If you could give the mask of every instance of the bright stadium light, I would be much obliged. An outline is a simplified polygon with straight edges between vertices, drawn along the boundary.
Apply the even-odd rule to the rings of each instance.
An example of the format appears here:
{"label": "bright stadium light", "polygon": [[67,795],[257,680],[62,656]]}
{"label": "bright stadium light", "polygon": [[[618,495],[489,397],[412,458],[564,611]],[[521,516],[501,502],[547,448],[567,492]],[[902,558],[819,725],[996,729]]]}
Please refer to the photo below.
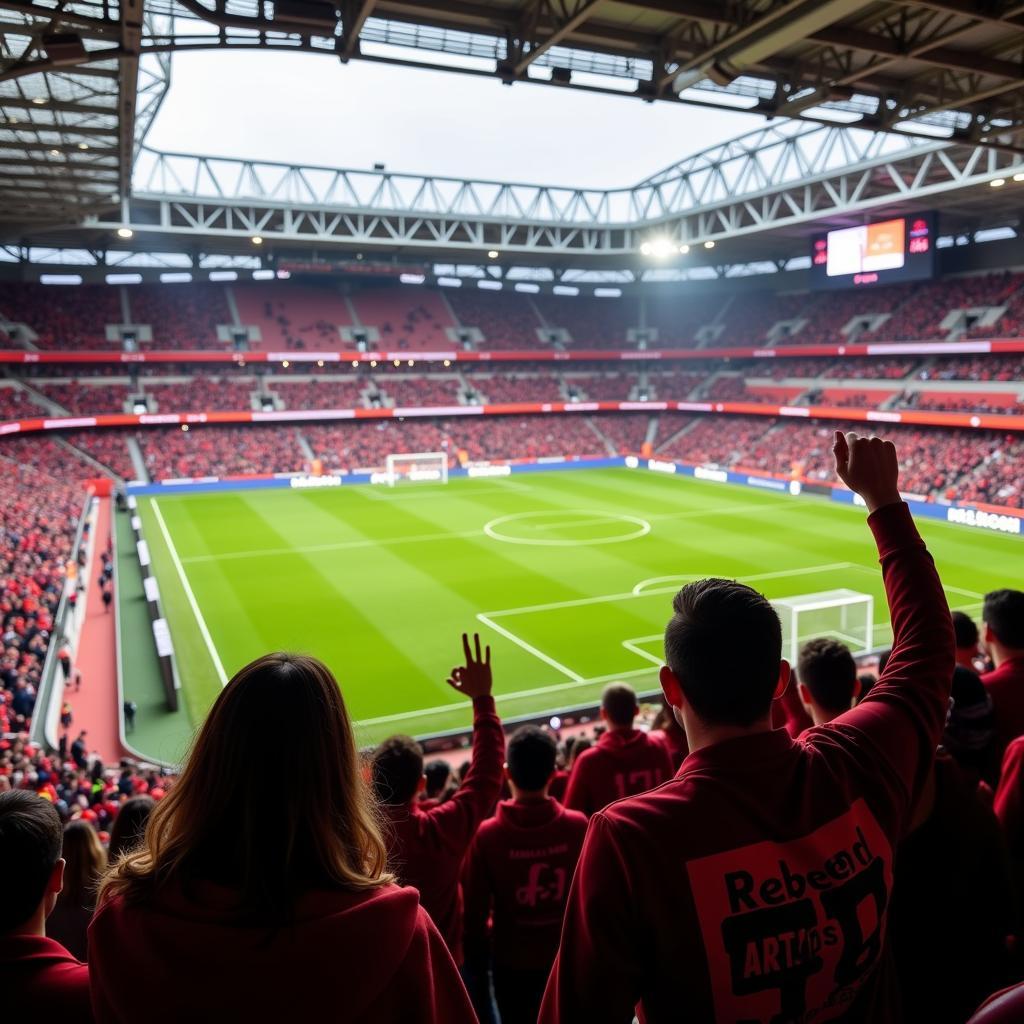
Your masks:
{"label": "bright stadium light", "polygon": [[1024,173],[1018,172],[1013,175],[1013,181],[1020,182],[1024,181]]}
{"label": "bright stadium light", "polygon": [[499,258],[499,252],[496,250],[489,250],[487,254],[488,258],[493,260]]}
{"label": "bright stadium light", "polygon": [[89,149],[89,144],[81,141],[78,145],[79,150],[85,151]]}
{"label": "bright stadium light", "polygon": [[258,235],[254,235],[251,239],[253,244],[259,246],[263,244],[263,240],[262,236]]}
{"label": "bright stadium light", "polygon": [[323,368],[325,364],[323,359],[318,359],[317,362],[317,366],[321,368]]}
{"label": "bright stadium light", "polygon": [[716,243],[712,240],[708,240],[703,243],[705,249],[713,249]]}
{"label": "bright stadium light", "polygon": [[118,237],[125,239],[129,239],[133,237],[134,233],[133,230],[127,227],[122,227],[117,229],[117,233]]}
{"label": "bright stadium light", "polygon": [[[351,366],[354,368],[358,368],[360,362],[354,358],[351,362]],[[319,366],[323,366],[323,361],[318,361]]]}
{"label": "bright stadium light", "polygon": [[665,259],[675,255],[679,252],[679,248],[677,244],[669,238],[661,236],[644,242],[641,246],[641,251],[642,255],[658,259]]}
{"label": "bright stadium light", "polygon": [[1003,178],[997,178],[990,181],[990,186],[994,188],[1001,187],[1006,184],[1006,180]]}
{"label": "bright stadium light", "polygon": [[685,255],[689,253],[690,249],[689,244],[684,244],[679,247],[679,251],[681,255]]}

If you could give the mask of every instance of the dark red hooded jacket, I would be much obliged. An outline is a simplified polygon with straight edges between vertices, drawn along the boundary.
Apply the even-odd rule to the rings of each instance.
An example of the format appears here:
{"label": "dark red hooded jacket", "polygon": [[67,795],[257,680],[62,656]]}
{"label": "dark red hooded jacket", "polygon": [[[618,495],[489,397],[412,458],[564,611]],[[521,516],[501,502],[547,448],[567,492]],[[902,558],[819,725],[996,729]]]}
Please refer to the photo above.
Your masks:
{"label": "dark red hooded jacket", "polygon": [[93,1008],[98,1024],[177,1024],[191,1020],[265,1022],[342,1019],[353,1024],[395,1021],[437,1024],[477,1022],[458,972],[440,936],[411,889],[390,885],[360,893],[315,890],[300,898],[291,925],[275,929],[245,926],[238,922],[232,890],[200,882],[186,890],[175,884],[144,904],[128,904],[119,896],[100,907],[90,928],[89,942]]}
{"label": "dark red hooded jacket", "polygon": [[0,935],[0,1004],[10,1020],[68,1021],[83,1024],[91,1021],[88,968],[71,955],[60,943],[47,936],[24,935]]}
{"label": "dark red hooded jacket", "polygon": [[502,801],[495,815],[480,826],[467,854],[463,878],[465,902],[465,940],[467,960],[474,963],[486,958],[488,947],[487,923],[490,915],[493,919],[491,947],[495,963],[509,968],[528,970],[549,970],[557,950],[566,900],[587,827],[587,818],[550,798],[540,801]]}
{"label": "dark red hooded jacket", "polygon": [[479,825],[491,812],[499,796],[503,779],[504,736],[492,696],[474,699],[474,727],[472,757],[465,779],[452,798],[424,812],[416,804],[383,807],[391,826],[385,832],[390,862],[402,882],[419,890],[422,904],[439,928],[457,964],[463,961],[462,942],[463,901],[460,883],[460,870],[467,849]]}
{"label": "dark red hooded jacket", "polygon": [[664,745],[650,738],[648,734],[634,729],[612,729],[602,734],[597,744],[582,752],[574,763],[564,800],[566,807],[591,815],[618,799],[643,792],[671,779],[674,774],[670,755]]}
{"label": "dark red hooded jacket", "polygon": [[592,817],[569,898],[561,943],[539,1016],[542,1024],[622,1024],[636,1009],[641,1022],[828,1021],[838,1019],[879,1023],[902,1020],[886,938],[895,846],[906,831],[917,800],[932,771],[935,750],[944,725],[954,666],[954,640],[950,613],[938,575],[904,502],[879,509],[868,520],[877,541],[894,634],[893,651],[884,673],[860,705],[795,740],[783,728],[737,737],[691,752],[674,780],[648,793],[618,801]]}

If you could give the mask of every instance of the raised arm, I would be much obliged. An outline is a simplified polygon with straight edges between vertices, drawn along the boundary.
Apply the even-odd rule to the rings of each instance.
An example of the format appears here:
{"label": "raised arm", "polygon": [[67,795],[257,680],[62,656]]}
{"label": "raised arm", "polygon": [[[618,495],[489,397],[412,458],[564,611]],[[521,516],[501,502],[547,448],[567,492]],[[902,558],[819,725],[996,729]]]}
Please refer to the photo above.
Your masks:
{"label": "raised arm", "polygon": [[897,451],[891,442],[837,432],[834,449],[838,475],[851,489],[862,496],[869,511],[868,522],[877,544],[893,632],[893,648],[885,670],[864,701],[831,723],[841,733],[854,728],[864,757],[882,759],[888,768],[899,813],[906,815],[930,770],[946,716],[955,660],[953,629],[946,598],[932,558],[918,532],[907,505],[899,498]]}
{"label": "raised arm", "polygon": [[447,682],[454,689],[473,699],[473,743],[469,770],[462,784],[452,798],[428,812],[430,819],[443,830],[445,840],[454,845],[463,844],[469,840],[478,825],[490,812],[500,795],[503,777],[504,751],[504,735],[492,695],[492,677],[489,645],[482,654],[479,635],[474,635],[472,647],[468,635],[463,634],[464,665],[453,668]]}

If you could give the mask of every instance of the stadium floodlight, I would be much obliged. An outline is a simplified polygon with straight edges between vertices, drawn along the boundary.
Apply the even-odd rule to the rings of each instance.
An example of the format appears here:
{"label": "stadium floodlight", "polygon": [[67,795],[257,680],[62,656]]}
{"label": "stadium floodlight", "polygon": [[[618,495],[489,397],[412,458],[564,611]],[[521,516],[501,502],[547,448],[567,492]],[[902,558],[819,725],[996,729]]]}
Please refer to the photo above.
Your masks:
{"label": "stadium floodlight", "polygon": [[499,252],[496,250],[489,250],[487,254],[489,259],[497,259],[499,256]]}
{"label": "stadium floodlight", "polygon": [[85,151],[89,149],[89,144],[81,141],[78,145],[78,150]]}
{"label": "stadium floodlight", "polygon": [[1018,172],[1013,175],[1013,181],[1020,182],[1024,181],[1024,173]]}
{"label": "stadium floodlight", "polygon": [[681,255],[686,255],[690,252],[690,248],[688,244],[683,244],[679,246],[679,251]]}
{"label": "stadium floodlight", "polygon": [[994,188],[1001,187],[1006,184],[1006,180],[1003,178],[997,178],[990,181],[990,186]]}
{"label": "stadium floodlight", "polygon": [[385,465],[385,480],[388,486],[393,487],[401,480],[415,482],[448,483],[448,455],[444,452],[424,452],[426,453],[394,454],[387,455]]}
{"label": "stadium floodlight", "polygon": [[254,235],[251,239],[253,244],[259,246],[263,244],[263,240],[262,236],[258,235]]}
{"label": "stadium floodlight", "polygon": [[122,227],[117,229],[117,233],[118,237],[125,239],[129,239],[133,237],[134,233],[133,230],[127,227]]}
{"label": "stadium floodlight", "polygon": [[847,588],[771,600],[780,617],[783,634],[783,654],[793,665],[797,664],[800,647],[808,640],[819,637],[832,637],[846,644],[855,656],[867,654],[872,649],[874,622],[874,597]]}
{"label": "stadium floodlight", "polygon": [[706,240],[703,244],[705,249],[713,249],[716,244],[714,240]]}
{"label": "stadium floodlight", "polygon": [[42,105],[46,103],[46,98],[42,96],[37,96],[33,98],[32,102],[37,105]]}
{"label": "stadium floodlight", "polygon": [[668,237],[661,236],[645,241],[641,246],[641,253],[646,256],[652,257],[658,259],[666,259],[678,254],[680,250],[679,245]]}

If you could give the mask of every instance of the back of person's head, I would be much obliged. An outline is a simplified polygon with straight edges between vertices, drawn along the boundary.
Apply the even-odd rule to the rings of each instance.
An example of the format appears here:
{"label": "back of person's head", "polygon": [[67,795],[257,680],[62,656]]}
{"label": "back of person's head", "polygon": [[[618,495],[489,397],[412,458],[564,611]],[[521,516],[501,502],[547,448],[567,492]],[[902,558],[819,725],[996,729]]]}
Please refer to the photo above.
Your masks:
{"label": "back of person's head", "polygon": [[30,919],[46,895],[54,869],[61,857],[63,834],[59,815],[50,802],[32,792],[24,790],[11,790],[0,794],[0,877],[6,880],[4,896],[0,903],[0,934],[10,932]]}
{"label": "back of person's head", "polygon": [[[197,737],[179,779],[151,813],[143,844],[120,859],[108,876],[101,894],[143,899],[163,884],[176,880],[209,880],[229,886],[238,893],[240,916],[262,923],[286,921],[298,895],[315,887],[362,891],[388,882],[386,855],[371,796],[362,778],[351,722],[337,683],[325,665],[311,657],[274,652],[240,669],[221,691]],[[281,708],[287,708],[287,741],[275,745],[273,770],[265,770],[267,742],[282,732]]]}
{"label": "back of person's head", "polygon": [[602,693],[601,707],[608,722],[612,725],[620,727],[630,727],[639,709],[636,694],[632,687],[624,683],[611,683],[605,687]]}
{"label": "back of person's head", "polygon": [[955,645],[957,649],[972,649],[977,646],[979,639],[979,628],[972,618],[960,610],[952,612],[952,617],[955,639]]}
{"label": "back of person's head", "polygon": [[424,760],[422,746],[409,736],[397,735],[388,738],[380,744],[373,757],[372,766],[373,787],[377,797],[382,803],[394,806],[405,805],[414,798],[424,774]]}
{"label": "back of person's head", "polygon": [[1024,650],[1024,592],[1011,589],[1002,589],[985,594],[982,617],[984,622],[995,638],[1003,647],[1013,650]]}
{"label": "back of person's head", "polygon": [[822,637],[813,639],[804,644],[799,653],[797,675],[800,684],[806,687],[815,703],[825,711],[836,713],[848,710],[851,706],[858,689],[857,666],[848,648],[837,640]]}
{"label": "back of person's head", "polygon": [[147,823],[156,802],[150,795],[139,795],[128,799],[120,806],[112,827],[108,849],[108,857],[112,864],[124,853],[128,852],[140,844],[143,840]]}
{"label": "back of person's head", "polygon": [[567,752],[566,767],[571,768],[582,753],[589,749],[592,745],[591,741],[584,736],[578,736],[570,739],[567,743]]}
{"label": "back of person's head", "polygon": [[506,754],[506,761],[510,780],[517,789],[527,792],[539,792],[548,784],[555,771],[557,747],[554,737],[547,731],[537,726],[528,725],[520,728],[509,739]]}
{"label": "back of person's head", "polygon": [[961,767],[985,775],[995,764],[995,713],[991,696],[978,675],[970,670],[958,665],[954,669],[951,695],[952,699],[941,741],[942,745]]}
{"label": "back of person's head", "polygon": [[431,798],[437,798],[442,795],[451,775],[450,765],[445,760],[435,759],[426,764],[423,771],[426,781],[426,797]]}
{"label": "back of person's head", "polygon": [[665,631],[665,658],[693,712],[704,722],[720,725],[749,726],[768,714],[778,685],[782,655],[782,630],[778,615],[768,600],[748,586],[729,580],[713,578],[691,582],[678,593],[673,602],[674,614]]}
{"label": "back of person's head", "polygon": [[63,856],[66,861],[62,901],[74,906],[87,907],[94,905],[98,882],[107,864],[107,855],[92,824],[84,820],[76,820],[68,823],[64,830],[63,845]]}

